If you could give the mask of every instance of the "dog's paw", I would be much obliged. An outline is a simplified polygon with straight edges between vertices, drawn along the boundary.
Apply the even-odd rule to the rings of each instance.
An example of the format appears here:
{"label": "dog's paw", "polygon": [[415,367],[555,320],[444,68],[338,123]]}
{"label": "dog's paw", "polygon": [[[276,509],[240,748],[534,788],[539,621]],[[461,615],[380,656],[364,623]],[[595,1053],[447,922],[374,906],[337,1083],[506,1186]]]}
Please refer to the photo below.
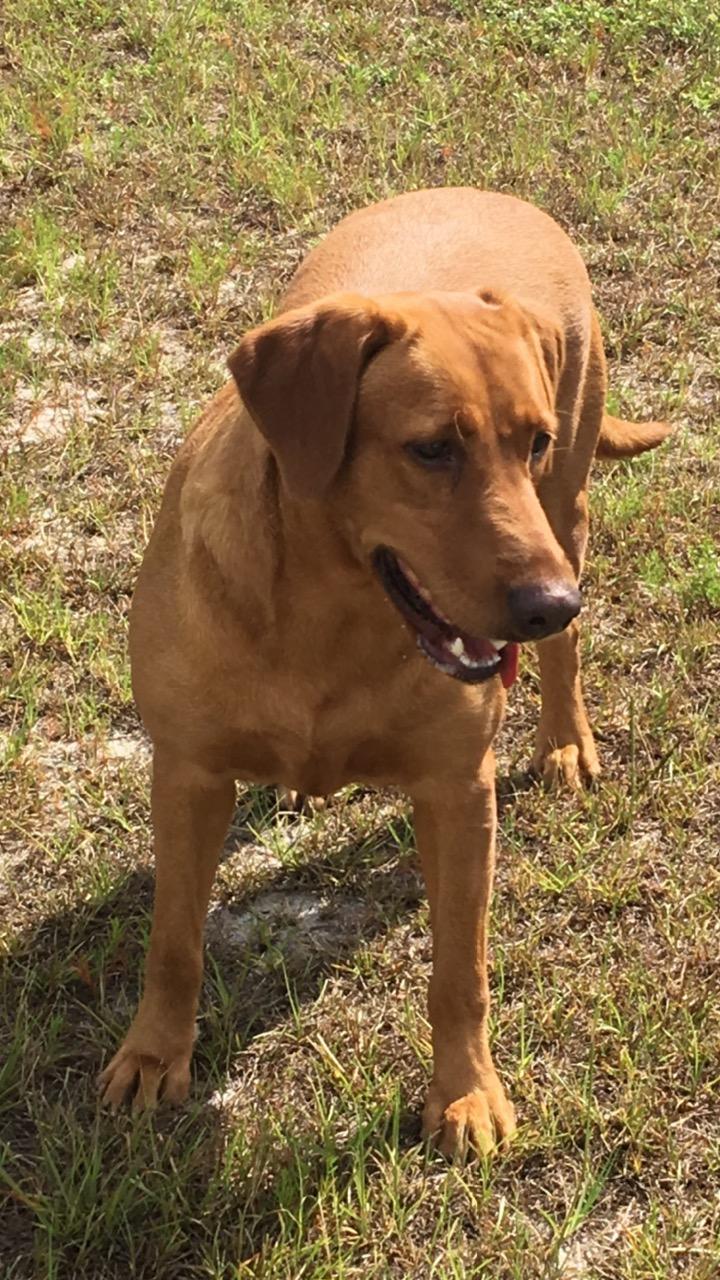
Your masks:
{"label": "dog's paw", "polygon": [[327,806],[328,798],[324,796],[315,796],[307,795],[301,792],[280,786],[278,790],[278,800],[281,811],[293,813],[304,813],[310,816],[324,811]]}
{"label": "dog's paw", "polygon": [[187,1097],[190,1085],[190,1069],[191,1053],[180,1054],[167,1061],[158,1055],[140,1052],[125,1043],[98,1077],[98,1085],[103,1103],[116,1110],[121,1106],[128,1096],[132,1096],[133,1111],[138,1112],[154,1109],[160,1101],[173,1105],[180,1105]]}
{"label": "dog's paw", "polygon": [[531,772],[549,788],[568,787],[579,792],[583,785],[592,785],[600,775],[601,770],[592,736],[584,739],[579,743],[570,743],[560,746],[550,740],[539,744],[533,757],[531,768]]}
{"label": "dog's paw", "polygon": [[423,1137],[434,1143],[442,1154],[449,1158],[464,1161],[472,1152],[487,1156],[494,1150],[503,1149],[516,1130],[515,1111],[496,1076],[487,1086],[450,1101],[443,1095],[443,1091],[433,1082],[430,1087],[423,1115]]}

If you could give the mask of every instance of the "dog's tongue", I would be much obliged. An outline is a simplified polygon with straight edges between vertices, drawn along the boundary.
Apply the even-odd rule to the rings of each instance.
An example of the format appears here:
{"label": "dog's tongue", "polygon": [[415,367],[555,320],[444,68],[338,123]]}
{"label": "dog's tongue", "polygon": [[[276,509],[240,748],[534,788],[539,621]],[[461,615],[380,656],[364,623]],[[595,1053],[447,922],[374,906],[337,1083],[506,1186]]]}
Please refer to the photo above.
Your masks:
{"label": "dog's tongue", "polygon": [[503,685],[505,689],[509,689],[517,678],[519,661],[519,645],[514,642],[508,642],[501,651],[501,662],[499,674]]}
{"label": "dog's tongue", "polygon": [[[519,644],[512,642],[507,642],[499,652],[500,662],[498,673],[505,689],[509,689],[517,678],[519,662]],[[494,645],[484,639],[468,638],[464,640],[465,651],[471,659],[477,662],[488,661],[497,658],[497,651]]]}

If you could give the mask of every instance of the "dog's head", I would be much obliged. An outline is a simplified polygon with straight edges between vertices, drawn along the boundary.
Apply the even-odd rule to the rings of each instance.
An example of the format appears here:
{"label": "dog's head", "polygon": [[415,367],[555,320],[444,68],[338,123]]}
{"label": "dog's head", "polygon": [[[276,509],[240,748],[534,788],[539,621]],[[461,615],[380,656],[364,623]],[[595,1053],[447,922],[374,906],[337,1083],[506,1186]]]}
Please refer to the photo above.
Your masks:
{"label": "dog's head", "polygon": [[469,682],[480,682],[499,671],[507,684],[513,676],[517,641],[542,638],[562,629],[579,611],[580,599],[574,574],[552,532],[536,493],[537,482],[551,463],[555,430],[554,400],[562,359],[562,337],[549,319],[487,289],[481,293],[397,294],[371,299],[345,294],[287,313],[249,333],[228,362],[246,406],[275,456],[285,490],[297,501],[323,502],[354,551],[380,579],[428,658],[447,673]]}

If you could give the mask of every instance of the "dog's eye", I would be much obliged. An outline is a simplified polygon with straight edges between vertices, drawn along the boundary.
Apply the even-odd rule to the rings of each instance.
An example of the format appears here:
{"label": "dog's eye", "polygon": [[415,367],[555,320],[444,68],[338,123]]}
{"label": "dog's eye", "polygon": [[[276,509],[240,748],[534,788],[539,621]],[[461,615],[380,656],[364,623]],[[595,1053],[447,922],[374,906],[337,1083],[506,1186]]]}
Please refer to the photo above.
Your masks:
{"label": "dog's eye", "polygon": [[455,459],[455,450],[450,440],[442,439],[410,441],[405,445],[405,449],[414,461],[429,467],[448,467]]}
{"label": "dog's eye", "polygon": [[549,433],[544,431],[539,431],[534,437],[531,449],[531,459],[538,462],[545,454],[551,442],[551,437]]}

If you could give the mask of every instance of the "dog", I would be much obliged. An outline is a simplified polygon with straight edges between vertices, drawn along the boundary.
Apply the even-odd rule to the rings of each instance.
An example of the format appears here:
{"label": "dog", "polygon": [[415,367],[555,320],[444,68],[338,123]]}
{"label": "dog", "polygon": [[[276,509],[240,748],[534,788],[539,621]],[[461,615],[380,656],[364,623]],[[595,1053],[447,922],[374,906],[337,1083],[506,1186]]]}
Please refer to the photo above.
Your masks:
{"label": "dog", "polygon": [[545,782],[577,785],[598,775],[598,760],[581,693],[578,641],[579,581],[587,539],[587,485],[593,457],[624,458],[659,445],[671,429],[664,423],[628,424],[605,414],[607,367],[584,262],[564,231],[544,212],[509,195],[450,188],[409,192],[347,216],[299,266],[275,318],[247,333],[228,361],[231,374],[178,453],[141,569],[131,612],[130,643],[135,699],[154,748],[151,804],[156,864],[156,896],[142,1001],[122,1046],[100,1077],[102,1096],[115,1107],[131,1092],[138,1108],[183,1101],[188,1091],[207,906],[218,858],[234,806],[236,780],[280,785],[307,795],[328,795],[352,782],[398,788],[412,799],[416,842],[430,905],[434,960],[429,992],[434,1067],[423,1115],[423,1131],[449,1156],[505,1144],[515,1128],[514,1112],[493,1065],[488,1039],[487,935],[496,828],[493,743],[523,643],[537,643],[543,703],[532,765]]}

